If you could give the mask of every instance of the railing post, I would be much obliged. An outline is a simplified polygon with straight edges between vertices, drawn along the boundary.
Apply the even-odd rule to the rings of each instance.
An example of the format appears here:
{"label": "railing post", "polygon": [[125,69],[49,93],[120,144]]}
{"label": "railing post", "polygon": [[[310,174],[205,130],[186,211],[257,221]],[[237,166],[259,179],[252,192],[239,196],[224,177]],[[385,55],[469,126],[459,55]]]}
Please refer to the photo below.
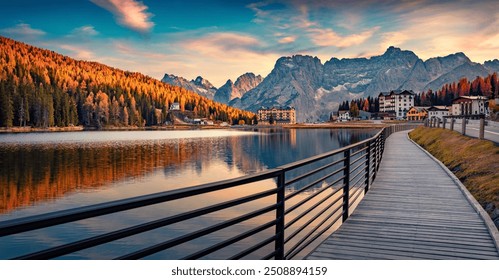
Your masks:
{"label": "railing post", "polygon": [[479,135],[479,139],[482,140],[484,139],[484,135],[485,129],[484,130],[485,122],[484,115],[480,115],[480,120]]}
{"label": "railing post", "polygon": [[454,117],[452,117],[450,123],[450,130],[453,131],[454,129],[454,125],[455,121]]}
{"label": "railing post", "polygon": [[447,118],[443,117],[443,129],[446,129],[446,124]]}
{"label": "railing post", "polygon": [[382,138],[379,140],[381,141],[380,144],[380,152],[379,161],[381,161],[384,151],[384,146],[387,136],[386,130],[384,130],[382,134]]}
{"label": "railing post", "polygon": [[462,135],[466,135],[466,119],[463,115],[462,122]]}
{"label": "railing post", "polygon": [[367,155],[366,174],[365,188],[365,192],[366,194],[369,190],[370,184],[370,176],[371,158],[371,141],[369,141],[368,144]]}
{"label": "railing post", "polygon": [[276,196],[277,196],[276,221],[276,234],[275,249],[276,253],[275,258],[277,260],[284,260],[284,238],[285,220],[284,221],[285,206],[285,174],[283,170],[277,177],[277,188],[278,188]]}
{"label": "railing post", "polygon": [[373,173],[373,181],[376,177],[377,171],[377,145],[379,137],[378,136],[375,140],[374,147],[374,159],[373,164],[374,168]]}
{"label": "railing post", "polygon": [[345,167],[344,171],[343,188],[343,221],[344,223],[347,219],[349,215],[349,202],[350,172],[350,149],[347,149],[344,153],[345,158],[344,163],[344,167]]}

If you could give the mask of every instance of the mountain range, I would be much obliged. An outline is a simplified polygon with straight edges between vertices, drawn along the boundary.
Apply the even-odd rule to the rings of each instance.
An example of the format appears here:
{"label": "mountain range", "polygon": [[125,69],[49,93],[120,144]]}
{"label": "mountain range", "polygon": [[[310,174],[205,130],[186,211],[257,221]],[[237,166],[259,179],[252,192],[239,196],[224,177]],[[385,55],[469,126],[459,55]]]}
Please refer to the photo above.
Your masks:
{"label": "mountain range", "polygon": [[200,76],[193,80],[189,81],[185,78],[166,73],[161,81],[170,85],[179,86],[220,103],[227,104],[235,99],[240,99],[245,93],[254,88],[263,80],[262,76],[251,73],[245,73],[237,78],[235,83],[229,79],[224,85],[217,89],[207,80]]}
{"label": "mountain range", "polygon": [[178,86],[213,100],[217,88],[212,85],[209,81],[200,76],[193,80],[189,81],[184,78],[169,74],[165,74],[161,81],[174,86]]}
{"label": "mountain range", "polygon": [[[437,90],[447,83],[457,82],[461,78],[465,77],[469,80],[495,72],[499,72],[499,59],[487,61],[483,64],[472,62],[464,53],[460,52],[442,57],[438,57],[422,60],[414,52],[394,47],[389,47],[384,54],[367,58],[332,58],[323,64],[319,58],[305,55],[297,55],[279,58],[270,74],[259,83],[250,78],[251,82],[245,82],[244,90],[235,90],[237,82],[233,84],[230,80],[223,86],[215,91],[214,100],[239,108],[256,112],[261,106],[294,106],[297,111],[297,118],[298,122],[321,120],[328,118],[331,112],[337,110],[339,102],[351,99],[377,95],[381,92],[406,89],[418,92],[430,89]],[[248,77],[260,77],[247,72]],[[164,82],[173,83],[164,78]]]}

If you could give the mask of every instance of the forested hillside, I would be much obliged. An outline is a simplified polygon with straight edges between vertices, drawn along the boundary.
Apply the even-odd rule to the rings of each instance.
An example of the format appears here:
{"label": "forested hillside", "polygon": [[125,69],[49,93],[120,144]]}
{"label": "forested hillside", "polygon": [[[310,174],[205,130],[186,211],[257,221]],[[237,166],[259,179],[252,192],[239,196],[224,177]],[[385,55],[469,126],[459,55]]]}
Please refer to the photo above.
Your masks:
{"label": "forested hillside", "polygon": [[86,127],[125,126],[147,126],[161,124],[166,120],[169,106],[174,102],[179,102],[181,110],[193,111],[195,115],[215,120],[237,123],[241,120],[250,123],[255,114],[217,103],[179,87],[168,85],[142,74],[119,70],[99,63],[75,60],[51,51],[38,48],[0,36],[0,127],[25,126],[41,127],[82,125]]}

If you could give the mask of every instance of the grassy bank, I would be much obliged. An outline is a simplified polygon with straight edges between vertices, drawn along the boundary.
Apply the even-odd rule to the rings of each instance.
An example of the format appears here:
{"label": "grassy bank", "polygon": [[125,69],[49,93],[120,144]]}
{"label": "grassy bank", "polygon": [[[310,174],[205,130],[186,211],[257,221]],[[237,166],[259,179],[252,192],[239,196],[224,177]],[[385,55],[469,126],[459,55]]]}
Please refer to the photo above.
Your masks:
{"label": "grassy bank", "polygon": [[460,180],[481,205],[486,209],[493,219],[498,219],[497,214],[499,207],[499,147],[495,146],[493,142],[485,140],[480,140],[464,136],[454,131],[434,128],[419,127],[409,134],[411,138],[447,166]]}

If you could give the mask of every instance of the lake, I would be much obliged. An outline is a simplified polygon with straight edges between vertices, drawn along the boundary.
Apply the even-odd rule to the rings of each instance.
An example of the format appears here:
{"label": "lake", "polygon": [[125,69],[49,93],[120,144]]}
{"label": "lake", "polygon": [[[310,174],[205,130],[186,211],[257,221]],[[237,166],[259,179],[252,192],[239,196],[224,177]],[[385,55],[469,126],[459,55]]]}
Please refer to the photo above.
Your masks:
{"label": "lake", "polygon": [[[243,176],[309,157],[363,140],[374,135],[378,130],[318,129],[267,129],[230,130],[146,131],[115,131],[7,134],[0,134],[0,221],[169,190]],[[58,245],[182,212],[257,192],[273,187],[273,181],[263,184],[249,185],[244,189],[220,191],[200,198],[192,198],[186,201],[163,203],[151,206],[2,238],[0,238],[0,260]],[[258,201],[120,240],[64,256],[65,259],[109,259],[180,235],[248,212],[255,206],[269,203],[267,198]],[[178,259],[190,251],[228,238],[252,225],[257,225],[274,216],[268,215],[238,225],[233,229],[222,231],[150,256],[149,259]],[[229,257],[233,249],[229,248],[208,258],[221,259]],[[250,238],[234,247],[243,248],[255,241]],[[263,253],[250,256],[250,258],[257,258]]]}

